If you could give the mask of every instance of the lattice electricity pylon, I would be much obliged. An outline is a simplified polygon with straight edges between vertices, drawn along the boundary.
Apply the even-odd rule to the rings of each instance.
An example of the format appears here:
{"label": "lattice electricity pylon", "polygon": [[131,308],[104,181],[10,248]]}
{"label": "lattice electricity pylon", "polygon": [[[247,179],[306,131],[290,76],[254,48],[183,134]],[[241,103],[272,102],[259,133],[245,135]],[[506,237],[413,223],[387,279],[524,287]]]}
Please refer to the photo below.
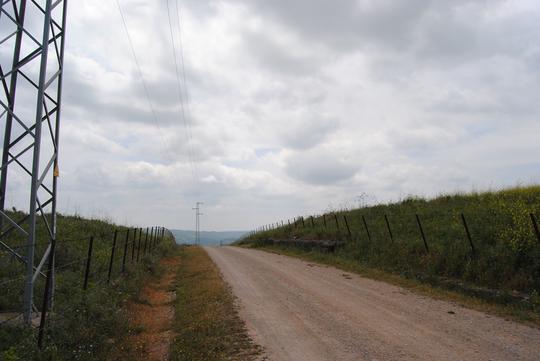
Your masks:
{"label": "lattice electricity pylon", "polygon": [[[50,255],[54,265],[54,246],[56,238],[56,206],[58,167],[58,153],[65,35],[67,0],[0,0],[0,119],[5,125],[0,182],[0,246],[24,265],[26,276],[24,284],[23,312],[25,321],[28,325],[32,319],[34,285],[38,277],[46,277],[42,269]],[[38,241],[48,244],[43,254],[36,255],[36,226],[38,222],[44,224],[47,236]],[[7,194],[13,195],[13,203],[23,204],[23,215],[5,211]],[[16,232],[20,234],[25,241],[15,247]]]}

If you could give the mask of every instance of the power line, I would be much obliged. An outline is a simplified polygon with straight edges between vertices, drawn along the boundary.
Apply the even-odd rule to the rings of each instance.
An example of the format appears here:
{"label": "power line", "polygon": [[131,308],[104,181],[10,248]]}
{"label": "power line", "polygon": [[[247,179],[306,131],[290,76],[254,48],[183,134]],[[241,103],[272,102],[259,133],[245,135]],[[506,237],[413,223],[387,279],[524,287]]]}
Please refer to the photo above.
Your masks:
{"label": "power line", "polygon": [[[182,74],[184,86],[184,91],[186,101],[188,128],[192,142],[193,141],[191,124],[190,119],[192,120],[189,94],[188,90],[186,77],[184,56],[181,21],[181,16],[180,9],[178,4],[178,0],[175,1],[176,13],[177,17],[176,15],[178,33],[179,45],[180,59],[181,57]],[[197,163],[195,163],[196,167],[195,168],[197,175],[197,179],[199,176],[197,167]]]}
{"label": "power line", "polygon": [[124,30],[126,34],[131,51],[137,70],[139,76],[143,87],[146,98],[152,114],[152,117],[157,128],[166,152],[168,152],[170,157],[171,161],[174,159],[170,150],[170,148],[163,135],[163,133],[157,117],[156,112],[150,97],[148,88],[142,72],[140,64],[137,56],[135,50],[133,42],[128,28],[122,8],[118,0],[116,2],[121,18]]}
{"label": "power line", "polygon": [[158,122],[155,110],[153,105],[150,99],[149,92],[141,70],[140,64],[137,57],[128,27],[124,16],[123,11],[120,5],[119,0],[116,0],[117,5],[121,16],[122,22],[130,47],[131,52],[140,78],[143,86],[144,92],[152,114],[154,122],[161,132],[161,128]]}
{"label": "power line", "polygon": [[[180,107],[180,115],[182,119],[184,124],[184,128],[187,140],[188,150],[188,155],[191,167],[192,174],[195,180],[198,180],[195,169],[192,144],[193,140],[189,123],[189,121],[186,117],[184,102],[178,64],[177,54],[173,32],[173,28],[171,20],[171,15],[169,3],[169,0],[166,0],[168,20],[173,55],[175,67],[176,78],[178,95],[179,99]],[[186,98],[186,103],[188,101]],[[181,44],[180,47],[181,50]],[[185,84],[185,78],[184,81]]]}

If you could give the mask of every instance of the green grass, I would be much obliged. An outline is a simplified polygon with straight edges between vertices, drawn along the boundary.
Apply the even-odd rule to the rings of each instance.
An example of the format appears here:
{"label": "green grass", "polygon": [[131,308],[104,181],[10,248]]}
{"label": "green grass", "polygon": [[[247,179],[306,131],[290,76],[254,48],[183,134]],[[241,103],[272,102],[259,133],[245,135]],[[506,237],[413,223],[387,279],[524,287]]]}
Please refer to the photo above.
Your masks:
{"label": "green grass", "polygon": [[[326,214],[327,224],[325,228],[322,216],[314,217],[315,226],[311,227],[311,218],[305,217],[305,228],[300,221],[296,227],[284,227],[256,234],[241,240],[239,244],[261,247],[270,245],[268,239],[327,239],[340,240],[345,243],[331,257],[336,260],[358,264],[373,269],[377,269],[406,278],[424,282],[442,284],[441,280],[457,281],[467,285],[498,290],[510,296],[497,301],[510,302],[517,293],[523,297],[522,307],[538,312],[540,308],[540,244],[533,230],[530,213],[540,220],[540,185],[493,192],[446,195],[429,200],[411,197],[400,202]],[[472,252],[461,218],[461,212],[465,215],[477,254]],[[415,215],[420,217],[430,252],[425,249]],[[388,218],[393,236],[392,242],[385,220],[385,214]],[[344,221],[346,216],[352,235],[349,237]],[[367,234],[362,216],[366,219],[371,238]],[[314,253],[322,253],[310,248],[303,251]],[[336,227],[334,215],[338,218],[340,229]]]}
{"label": "green grass", "polygon": [[[11,324],[0,325],[0,360],[12,361],[17,360],[62,360],[101,360],[112,359],[121,360],[130,352],[125,348],[130,346],[125,340],[131,331],[127,320],[125,306],[128,299],[135,297],[144,280],[158,271],[157,264],[158,260],[165,255],[171,253],[174,247],[174,241],[168,237],[152,252],[140,257],[140,263],[131,262],[131,253],[128,254],[126,272],[121,274],[121,264],[126,228],[106,221],[85,219],[80,217],[60,216],[58,220],[58,243],[56,257],[57,272],[56,277],[57,284],[53,312],[48,319],[44,350],[38,352],[36,345],[37,330]],[[0,312],[16,312],[22,310],[22,280],[6,284],[0,295]],[[11,259],[6,252],[0,252],[0,282],[24,275],[24,267],[18,262]],[[88,246],[89,235],[94,235],[94,246],[88,290],[82,291],[84,267]],[[119,234],[111,283],[107,285],[107,272],[111,249],[113,233],[115,228],[119,228]],[[35,305],[41,309],[44,281],[41,277],[35,287]],[[44,243],[46,234],[43,224],[38,224],[37,243]],[[7,242],[14,246],[24,244],[25,239],[14,234]],[[38,254],[42,254],[45,244],[38,247]],[[16,217],[24,215],[10,213]]]}
{"label": "green grass", "polygon": [[180,361],[250,360],[259,353],[256,346],[252,344],[247,334],[244,324],[237,314],[233,295],[221,277],[217,268],[203,249],[199,247],[185,246],[180,249],[181,260],[176,282],[177,298],[175,304],[175,315],[174,329],[176,337],[171,349],[171,360]]}

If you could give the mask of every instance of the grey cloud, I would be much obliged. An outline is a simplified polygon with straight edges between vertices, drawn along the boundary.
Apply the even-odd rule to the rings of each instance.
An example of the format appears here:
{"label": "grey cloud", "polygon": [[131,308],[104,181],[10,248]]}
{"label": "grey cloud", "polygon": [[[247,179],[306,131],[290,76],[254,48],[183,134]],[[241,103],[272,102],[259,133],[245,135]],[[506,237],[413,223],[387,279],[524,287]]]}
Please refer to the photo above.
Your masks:
{"label": "grey cloud", "polygon": [[257,63],[275,73],[290,76],[305,76],[314,75],[323,63],[321,58],[316,56],[316,54],[302,54],[301,50],[290,45],[279,43],[272,38],[272,34],[261,32],[248,31],[243,36],[243,40],[248,53],[254,58]]}
{"label": "grey cloud", "polygon": [[204,17],[215,16],[218,12],[217,5],[219,4],[219,0],[209,0],[205,1],[195,0],[179,0],[179,4],[181,7],[181,11],[186,8],[197,17],[201,18]]}
{"label": "grey cloud", "polygon": [[431,0],[393,1],[367,1],[343,0],[338,3],[322,0],[287,1],[283,0],[271,1],[257,0],[255,1],[242,1],[245,5],[254,7],[256,13],[267,14],[275,20],[288,26],[294,31],[298,32],[311,42],[322,42],[331,48],[342,50],[349,50],[361,48],[367,45],[380,44],[393,48],[401,49],[407,46],[414,34],[414,31],[419,19],[429,8]]}
{"label": "grey cloud", "polygon": [[[310,1],[306,0],[298,1],[230,0],[238,2],[252,8],[255,13],[269,18],[288,27],[290,31],[302,36],[307,45],[321,43],[339,53],[362,50],[371,52],[373,57],[395,57],[398,52],[400,61],[405,62],[410,58],[416,62],[429,63],[433,66],[441,66],[465,62],[472,59],[504,54],[513,55],[538,42],[540,36],[535,29],[538,12],[498,18],[489,14],[495,7],[508,2],[504,0],[489,1],[481,0],[469,0],[442,2],[426,0],[400,1],[343,0],[338,4],[324,0]],[[282,59],[272,54],[268,61],[275,57],[277,66]],[[291,62],[282,68],[294,68],[295,62]]]}
{"label": "grey cloud", "polygon": [[459,131],[454,129],[449,129],[442,124],[425,124],[419,126],[420,123],[416,123],[413,129],[392,129],[387,134],[387,138],[389,142],[394,148],[395,152],[402,155],[417,159],[431,157],[435,153],[453,146],[461,139],[463,139],[463,131]]}
{"label": "grey cloud", "polygon": [[291,121],[287,128],[280,131],[282,141],[285,147],[292,149],[303,150],[307,150],[321,144],[332,135],[333,132],[340,128],[338,119],[331,117],[322,117],[317,115],[312,112],[309,112],[297,122]]}
{"label": "grey cloud", "polygon": [[536,27],[539,11],[527,14],[517,14],[497,17],[488,13],[497,5],[506,2],[502,1],[494,2],[472,1],[465,6],[443,7],[435,7],[422,21],[421,31],[414,49],[414,54],[417,59],[427,62],[432,66],[453,66],[477,59],[489,58],[496,56],[505,56],[514,57],[540,40]]}
{"label": "grey cloud", "polygon": [[315,185],[333,185],[351,178],[358,170],[359,166],[354,164],[354,160],[345,161],[336,154],[327,153],[321,150],[309,153],[305,152],[295,154],[287,159],[286,170],[287,174],[293,178],[305,183]]}
{"label": "grey cloud", "polygon": [[[65,94],[64,99],[69,117],[81,118],[95,122],[102,122],[153,123],[154,119],[150,107],[143,90],[135,90],[132,94],[126,93],[124,97],[118,98],[110,96],[111,94],[102,94],[97,91],[95,84],[90,83],[80,80],[76,71],[67,71],[64,83]],[[150,97],[159,124],[168,125],[177,123],[180,116],[176,108],[178,101],[176,89],[176,84],[170,83],[165,85],[151,82],[149,86],[151,90]],[[132,82],[132,90],[142,88],[138,82]],[[93,109],[90,114],[87,109]]]}

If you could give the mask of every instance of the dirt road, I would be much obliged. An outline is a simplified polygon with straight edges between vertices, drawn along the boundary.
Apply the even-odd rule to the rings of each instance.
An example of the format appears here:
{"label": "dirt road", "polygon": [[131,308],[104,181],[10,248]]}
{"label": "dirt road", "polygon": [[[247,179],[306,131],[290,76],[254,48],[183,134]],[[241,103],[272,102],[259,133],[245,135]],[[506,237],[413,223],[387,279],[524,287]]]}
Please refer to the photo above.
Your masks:
{"label": "dirt road", "polygon": [[501,360],[540,360],[540,330],[535,329],[449,303],[425,298],[411,293],[401,288],[365,278],[329,267],[319,266],[296,259],[260,251],[229,247],[205,248],[223,274],[241,303],[240,313],[255,341],[265,348],[267,359],[273,361],[289,360],[300,361],[333,360]]}

